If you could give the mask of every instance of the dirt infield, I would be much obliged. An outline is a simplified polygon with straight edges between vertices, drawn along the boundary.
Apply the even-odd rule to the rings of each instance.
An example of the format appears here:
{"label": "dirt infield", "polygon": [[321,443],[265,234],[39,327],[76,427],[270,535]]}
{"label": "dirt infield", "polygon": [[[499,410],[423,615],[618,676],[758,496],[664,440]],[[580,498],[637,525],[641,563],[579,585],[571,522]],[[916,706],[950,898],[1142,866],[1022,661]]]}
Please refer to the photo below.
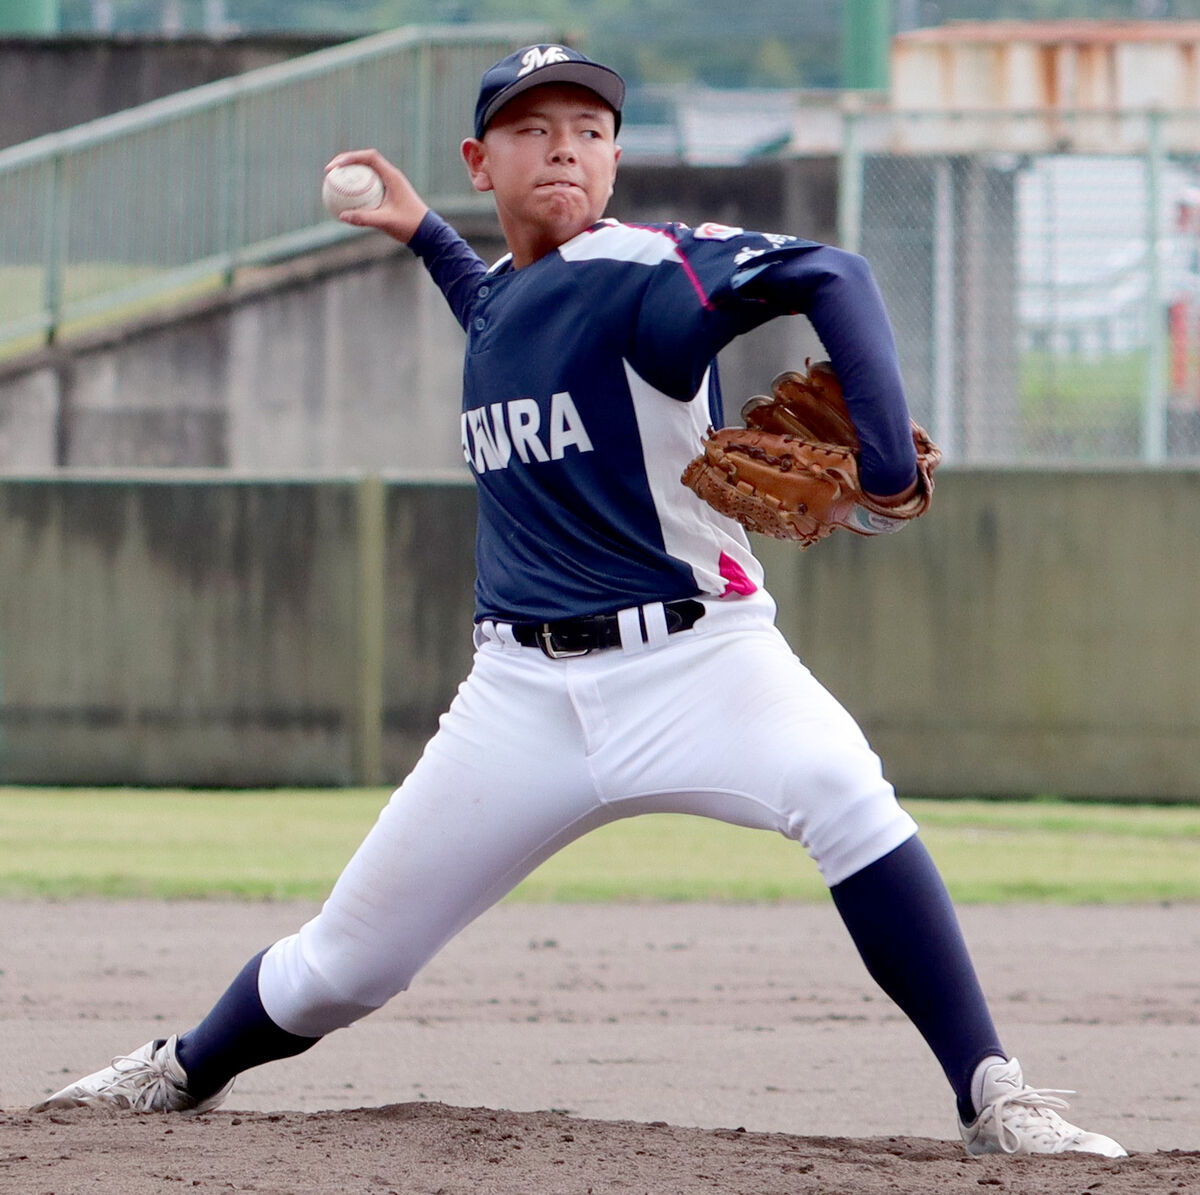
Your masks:
{"label": "dirt infield", "polygon": [[0,903],[5,945],[0,975],[0,1191],[32,1195],[137,1195],[179,1190],[315,1195],[609,1193],[881,1194],[990,1191],[1045,1195],[1200,1192],[1200,907],[963,909],[963,922],[1005,1041],[1036,1085],[1077,1089],[1070,1116],[1125,1143],[1131,1159],[967,1159],[957,1143],[949,1089],[913,1029],[871,985],[830,906],[501,906],[470,927],[392,1005],[306,1054],[242,1075],[225,1106],[206,1116],[106,1116],[81,1111],[31,1116],[27,1104],[112,1056],[195,1022],[248,956],[313,913],[313,906],[281,904]]}

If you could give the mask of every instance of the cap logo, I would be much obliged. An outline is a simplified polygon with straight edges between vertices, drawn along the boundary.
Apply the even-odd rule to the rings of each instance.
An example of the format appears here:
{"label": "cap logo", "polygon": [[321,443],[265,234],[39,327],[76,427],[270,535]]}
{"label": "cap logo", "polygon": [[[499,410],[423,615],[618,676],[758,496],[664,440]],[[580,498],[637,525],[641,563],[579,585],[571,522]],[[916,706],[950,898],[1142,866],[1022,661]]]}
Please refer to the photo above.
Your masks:
{"label": "cap logo", "polygon": [[570,61],[569,55],[561,46],[555,45],[541,47],[532,47],[523,55],[521,68],[518,72],[518,78],[525,76],[531,72],[556,63]]}

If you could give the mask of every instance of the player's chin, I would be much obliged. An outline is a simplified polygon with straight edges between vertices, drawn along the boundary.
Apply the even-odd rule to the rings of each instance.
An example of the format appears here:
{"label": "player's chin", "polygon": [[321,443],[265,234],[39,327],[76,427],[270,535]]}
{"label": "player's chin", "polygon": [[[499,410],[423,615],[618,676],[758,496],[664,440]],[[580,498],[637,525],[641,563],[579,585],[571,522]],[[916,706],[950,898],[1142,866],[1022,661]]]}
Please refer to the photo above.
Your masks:
{"label": "player's chin", "polygon": [[590,211],[574,213],[569,217],[565,217],[560,220],[549,222],[546,226],[553,229],[553,238],[557,243],[561,244],[588,230],[601,218],[602,213],[594,213]]}
{"label": "player's chin", "polygon": [[538,192],[538,206],[544,219],[560,224],[573,223],[586,227],[595,222],[600,216],[593,214],[598,204],[586,191],[577,187],[543,187]]}

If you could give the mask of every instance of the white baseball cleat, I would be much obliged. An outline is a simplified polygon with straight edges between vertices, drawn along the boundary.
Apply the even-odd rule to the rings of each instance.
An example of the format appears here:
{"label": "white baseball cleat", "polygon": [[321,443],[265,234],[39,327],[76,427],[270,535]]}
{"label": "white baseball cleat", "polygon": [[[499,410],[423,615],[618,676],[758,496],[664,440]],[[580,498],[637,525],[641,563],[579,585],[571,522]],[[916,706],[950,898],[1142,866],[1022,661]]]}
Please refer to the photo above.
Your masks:
{"label": "white baseball cleat", "polygon": [[1065,1121],[1055,1109],[1064,1109],[1069,1105],[1060,1097],[1074,1092],[1035,1089],[1025,1084],[1019,1062],[1014,1059],[982,1062],[973,1082],[975,1105],[981,1109],[973,1124],[959,1124],[961,1135],[969,1155],[997,1154],[1030,1155],[1081,1152],[1113,1157],[1127,1156],[1125,1149],[1109,1137],[1086,1131]]}
{"label": "white baseball cleat", "polygon": [[102,1107],[140,1112],[205,1111],[218,1107],[234,1084],[232,1080],[216,1093],[198,1102],[186,1089],[187,1077],[176,1056],[177,1035],[169,1038],[151,1041],[129,1055],[119,1056],[107,1067],[75,1082],[32,1107],[31,1112],[82,1107]]}

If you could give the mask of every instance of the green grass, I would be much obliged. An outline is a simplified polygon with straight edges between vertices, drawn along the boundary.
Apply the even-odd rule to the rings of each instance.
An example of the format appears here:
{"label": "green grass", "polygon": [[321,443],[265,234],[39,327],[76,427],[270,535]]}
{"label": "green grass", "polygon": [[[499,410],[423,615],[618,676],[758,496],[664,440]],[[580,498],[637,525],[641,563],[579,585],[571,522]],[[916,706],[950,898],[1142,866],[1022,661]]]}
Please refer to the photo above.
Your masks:
{"label": "green grass", "polygon": [[1145,400],[1148,355],[1145,350],[1091,359],[1039,352],[1024,353],[1020,360],[1020,414],[1025,444],[1034,456],[1050,455],[1065,459],[1104,460],[1129,454],[1131,444],[1136,446],[1141,410]]}
{"label": "green grass", "polygon": [[[155,898],[321,899],[387,799],[386,790],[232,792],[32,789],[0,788],[0,896],[12,898],[131,897]],[[1021,901],[1102,903],[1200,900],[1200,808],[1049,801],[907,801],[954,897],[962,903]],[[778,836],[691,817],[656,815],[627,820],[591,833],[543,865],[509,899],[527,901],[808,901],[825,899],[824,884],[802,849]]]}
{"label": "green grass", "polygon": [[[180,282],[86,316],[65,321],[56,329],[59,340],[109,326],[160,310],[164,304],[172,304],[224,289],[225,279],[219,272],[207,276]],[[67,305],[127,288],[153,282],[160,276],[170,277],[176,270],[116,263],[77,263],[71,266],[64,281]],[[9,266],[0,267],[0,326],[39,314],[45,302],[46,272],[42,266]],[[44,335],[37,333],[0,343],[0,360],[36,349],[44,343]]]}
{"label": "green grass", "polygon": [[1020,388],[1027,407],[1032,403],[1045,403],[1061,410],[1093,410],[1097,405],[1136,408],[1144,390],[1148,356],[1144,349],[1125,353],[1114,353],[1090,359],[1062,354],[1032,351],[1020,356]]}

